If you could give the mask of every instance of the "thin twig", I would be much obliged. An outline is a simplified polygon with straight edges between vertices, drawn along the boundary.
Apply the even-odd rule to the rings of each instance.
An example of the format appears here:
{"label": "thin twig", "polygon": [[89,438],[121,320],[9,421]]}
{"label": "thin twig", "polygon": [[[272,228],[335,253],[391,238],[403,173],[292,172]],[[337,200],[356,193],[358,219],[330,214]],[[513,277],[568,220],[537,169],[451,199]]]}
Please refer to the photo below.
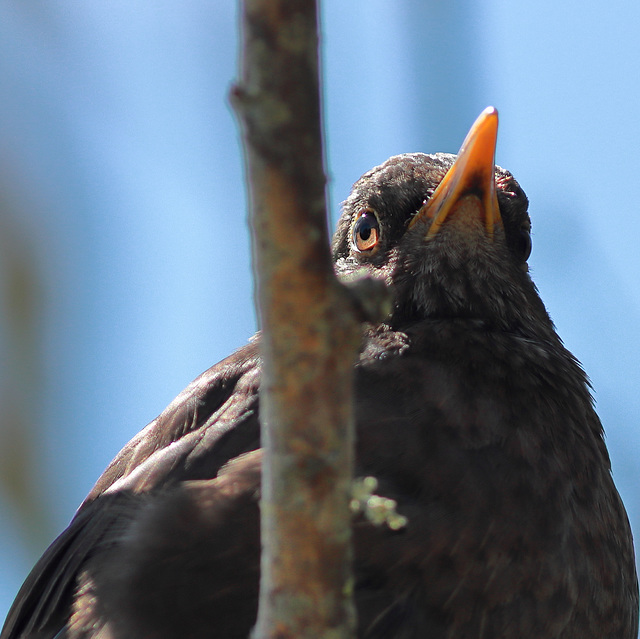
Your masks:
{"label": "thin twig", "polygon": [[328,246],[318,64],[317,6],[313,0],[245,0],[243,10],[243,49],[242,78],[231,94],[242,124],[250,194],[255,274],[262,332],[263,374],[261,392],[262,437],[265,450],[261,512],[263,552],[260,604],[255,636],[260,639],[346,639],[353,636],[355,617],[351,600],[350,502],[353,458],[352,391],[353,364],[359,342],[359,326],[350,293],[335,279]]}

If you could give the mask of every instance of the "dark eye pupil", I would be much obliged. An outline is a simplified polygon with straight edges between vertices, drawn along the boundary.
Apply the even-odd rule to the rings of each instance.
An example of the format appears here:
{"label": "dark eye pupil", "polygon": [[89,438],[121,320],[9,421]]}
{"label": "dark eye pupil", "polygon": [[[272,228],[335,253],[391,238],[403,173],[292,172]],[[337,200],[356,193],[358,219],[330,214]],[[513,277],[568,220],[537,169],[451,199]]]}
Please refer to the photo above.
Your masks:
{"label": "dark eye pupil", "polygon": [[532,245],[530,233],[526,230],[522,229],[519,236],[519,250],[522,258],[525,262],[531,254]]}
{"label": "dark eye pupil", "polygon": [[372,230],[370,224],[365,220],[360,226],[358,230],[360,238],[365,241],[369,239]]}

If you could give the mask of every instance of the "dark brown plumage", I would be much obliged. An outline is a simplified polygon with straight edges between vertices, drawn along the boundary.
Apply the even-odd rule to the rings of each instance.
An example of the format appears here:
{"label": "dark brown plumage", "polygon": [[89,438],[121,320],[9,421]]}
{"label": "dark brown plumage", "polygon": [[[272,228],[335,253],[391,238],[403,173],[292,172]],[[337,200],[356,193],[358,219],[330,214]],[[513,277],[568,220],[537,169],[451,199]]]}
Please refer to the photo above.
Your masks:
{"label": "dark brown plumage", "polygon": [[[636,639],[638,624],[638,592],[631,535],[625,511],[612,480],[603,435],[583,370],[561,343],[529,276],[526,261],[530,248],[527,198],[510,173],[492,165],[498,114],[487,109],[474,126],[459,155],[398,155],[362,176],[347,199],[332,246],[337,271],[341,276],[362,269],[389,282],[395,294],[394,308],[385,322],[365,327],[361,354],[356,366],[357,475],[377,477],[379,494],[397,501],[397,509],[409,522],[400,531],[372,524],[360,516],[354,523],[358,637],[371,639],[436,638]],[[199,377],[160,416],[127,445],[101,477],[67,530],[53,543],[27,579],[9,615],[1,637],[246,638],[256,618],[259,571],[259,356],[255,340]]]}

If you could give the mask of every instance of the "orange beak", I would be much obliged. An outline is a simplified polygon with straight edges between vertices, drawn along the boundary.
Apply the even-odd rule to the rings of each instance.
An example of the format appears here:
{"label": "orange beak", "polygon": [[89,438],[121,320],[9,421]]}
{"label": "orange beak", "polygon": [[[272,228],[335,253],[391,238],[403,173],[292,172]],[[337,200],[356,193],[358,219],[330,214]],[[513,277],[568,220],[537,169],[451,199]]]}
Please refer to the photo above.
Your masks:
{"label": "orange beak", "polygon": [[409,229],[422,219],[431,219],[432,223],[427,234],[427,238],[434,236],[446,220],[455,216],[457,211],[463,211],[462,216],[473,216],[481,220],[489,237],[493,237],[495,228],[503,225],[499,210],[495,179],[495,153],[498,124],[498,111],[493,107],[487,107],[474,122],[461,147],[456,160],[432,195],[410,222]]}

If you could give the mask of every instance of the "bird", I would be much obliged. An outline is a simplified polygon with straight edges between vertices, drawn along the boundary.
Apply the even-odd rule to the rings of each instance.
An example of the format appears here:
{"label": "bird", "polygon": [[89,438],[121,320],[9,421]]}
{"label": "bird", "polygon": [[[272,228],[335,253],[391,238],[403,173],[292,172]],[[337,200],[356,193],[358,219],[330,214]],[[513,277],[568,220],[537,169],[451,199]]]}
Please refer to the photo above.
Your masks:
{"label": "bird", "polygon": [[[457,155],[412,153],[392,157],[361,176],[345,201],[330,250],[339,279],[363,272],[386,283],[393,297],[389,312],[381,321],[363,323],[361,347],[354,366],[355,476],[376,478],[376,494],[395,503],[401,526],[374,523],[361,512],[352,517],[354,597],[357,613],[357,637],[364,639],[465,638],[636,639],[638,630],[638,589],[632,535],[624,506],[614,484],[601,423],[595,411],[588,380],[579,362],[564,346],[530,276],[531,226],[526,195],[510,172],[494,164],[499,114],[490,106],[477,118]],[[53,542],[26,579],[5,622],[0,639],[247,638],[256,620],[260,573],[259,500],[263,452],[260,443],[260,336],[195,379],[162,413],[127,444],[100,477],[66,530]]]}

